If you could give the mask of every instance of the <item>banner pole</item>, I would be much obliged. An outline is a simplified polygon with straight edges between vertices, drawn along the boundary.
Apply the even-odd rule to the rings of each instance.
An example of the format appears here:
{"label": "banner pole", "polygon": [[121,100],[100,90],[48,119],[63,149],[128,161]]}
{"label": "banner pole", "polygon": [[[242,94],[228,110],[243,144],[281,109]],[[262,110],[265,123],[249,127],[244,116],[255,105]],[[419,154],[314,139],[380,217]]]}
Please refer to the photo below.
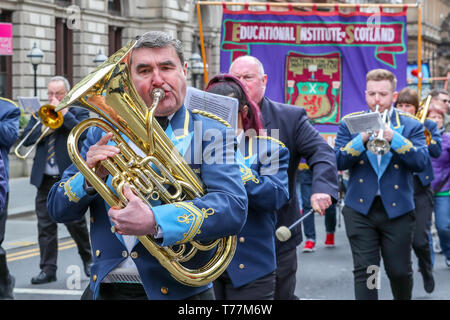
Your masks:
{"label": "banner pole", "polygon": [[[241,6],[247,5],[252,6],[265,6],[269,5],[275,7],[282,7],[286,6],[299,7],[314,7],[312,6],[321,7],[333,7],[352,8],[358,6],[362,8],[375,7],[379,7],[380,4],[364,3],[359,4],[335,3],[304,3],[282,2],[273,3],[271,2],[234,2],[212,1],[201,1],[196,4],[203,5],[210,5]],[[381,4],[384,7],[389,8],[397,8],[412,7],[416,7],[416,4]]]}
{"label": "banner pole", "polygon": [[417,1],[418,7],[418,29],[417,42],[418,46],[417,48],[418,52],[417,56],[418,76],[418,94],[419,98],[421,97],[422,81],[422,75],[423,77],[422,70],[422,19],[422,1]]}
{"label": "banner pole", "polygon": [[197,11],[199,27],[201,50],[203,65],[204,72],[203,77],[204,75],[204,86],[206,86],[209,80],[208,79],[208,73],[206,59],[206,55],[205,51],[204,40],[202,22],[201,16],[200,1],[197,1]]}

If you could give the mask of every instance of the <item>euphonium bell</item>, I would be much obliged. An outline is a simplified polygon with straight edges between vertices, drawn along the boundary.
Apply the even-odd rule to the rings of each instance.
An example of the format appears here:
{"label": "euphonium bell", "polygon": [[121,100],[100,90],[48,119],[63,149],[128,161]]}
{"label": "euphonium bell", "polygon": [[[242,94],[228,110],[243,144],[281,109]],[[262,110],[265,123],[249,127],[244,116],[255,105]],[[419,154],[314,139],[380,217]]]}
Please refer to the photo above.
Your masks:
{"label": "euphonium bell", "polygon": [[[14,151],[17,157],[23,159],[27,158],[41,140],[48,134],[50,130],[54,130],[59,128],[63,123],[63,116],[61,112],[55,112],[55,106],[48,104],[41,106],[38,112],[38,120],[31,130],[29,132],[20,142],[16,147]],[[39,138],[36,141],[28,150],[24,155],[20,154],[19,150],[28,138],[34,131],[40,123],[46,127]]]}
{"label": "euphonium bell", "polygon": [[[82,121],[70,133],[67,144],[69,156],[76,167],[109,205],[122,208],[128,203],[122,191],[124,183],[130,183],[132,189],[140,199],[149,205],[151,200],[160,200],[164,203],[173,203],[202,196],[206,192],[202,182],[189,166],[160,126],[153,115],[159,103],[164,97],[164,91],[158,88],[153,91],[153,105],[148,107],[137,92],[131,79],[128,67],[129,56],[136,42],[132,41],[110,57],[76,85],[72,89],[58,105],[56,110],[61,110],[76,101],[105,120],[93,118]],[[225,271],[233,256],[236,248],[236,236],[229,236],[206,243],[195,241],[173,247],[162,247],[154,242],[152,235],[138,237],[144,246],[178,282],[191,286],[202,286],[214,280]],[[96,126],[107,132],[114,132],[112,139],[121,150],[119,154],[100,163],[108,170],[112,177],[111,183],[117,195],[88,167],[77,148],[79,139],[83,132],[91,126]],[[211,259],[205,265],[193,270],[182,265],[200,251],[214,251]],[[148,156],[139,157],[123,139],[122,134],[126,136]]]}
{"label": "euphonium bell", "polygon": [[[388,141],[384,138],[384,128],[383,128],[379,130],[378,135],[375,136],[367,142],[367,149],[371,152],[377,155],[383,155],[387,153],[390,149],[390,145]],[[383,111],[382,119],[383,127],[389,119],[388,118],[388,109],[387,109]],[[379,105],[376,105],[376,109],[375,112],[379,112]]]}

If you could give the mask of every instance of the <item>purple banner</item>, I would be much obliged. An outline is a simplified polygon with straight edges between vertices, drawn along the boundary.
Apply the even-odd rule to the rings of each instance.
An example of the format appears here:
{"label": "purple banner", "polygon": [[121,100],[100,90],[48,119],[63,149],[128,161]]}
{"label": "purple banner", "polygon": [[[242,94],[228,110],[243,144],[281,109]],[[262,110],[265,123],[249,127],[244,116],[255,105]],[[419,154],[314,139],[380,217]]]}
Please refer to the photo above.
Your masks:
{"label": "purple banner", "polygon": [[402,12],[392,13],[365,13],[357,11],[349,14],[343,14],[336,11],[331,12],[263,11],[231,11],[224,9],[222,25],[220,67],[221,72],[228,72],[229,66],[234,59],[242,55],[252,55],[258,58],[263,64],[268,77],[266,96],[276,101],[287,103],[305,108],[311,121],[327,140],[332,144],[339,122],[347,114],[366,109],[365,94],[365,75],[371,69],[384,68],[393,72],[397,76],[399,90],[406,86],[407,49],[406,8]]}

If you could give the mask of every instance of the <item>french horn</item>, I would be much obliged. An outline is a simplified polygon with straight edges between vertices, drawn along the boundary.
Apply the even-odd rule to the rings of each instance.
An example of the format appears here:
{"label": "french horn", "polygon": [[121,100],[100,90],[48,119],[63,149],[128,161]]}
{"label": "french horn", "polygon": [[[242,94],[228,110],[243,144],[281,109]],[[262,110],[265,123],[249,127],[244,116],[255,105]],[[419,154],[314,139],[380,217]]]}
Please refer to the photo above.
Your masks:
{"label": "french horn", "polygon": [[[151,200],[160,200],[164,203],[172,203],[200,197],[206,193],[202,182],[189,166],[160,126],[153,115],[159,102],[164,96],[164,90],[156,89],[153,93],[153,103],[149,108],[137,92],[131,79],[128,63],[132,51],[137,41],[133,40],[110,57],[76,85],[72,89],[56,107],[57,112],[77,101],[83,106],[100,117],[83,120],[71,131],[67,142],[68,152],[74,164],[110,207],[124,208],[128,202],[122,191],[124,183],[130,183],[132,189],[149,207]],[[163,247],[158,245],[151,235],[137,237],[140,242],[177,281],[187,286],[204,286],[219,277],[227,268],[236,250],[236,236],[229,236],[206,243],[192,241],[174,246]],[[88,167],[77,148],[79,139],[83,132],[92,126],[96,126],[107,132],[114,132],[112,139],[121,150],[119,154],[100,163],[112,176],[111,184],[116,192],[109,189],[107,185]],[[209,251],[215,250],[211,259],[204,265],[194,270],[183,265],[200,251]],[[140,149],[146,153],[145,157],[138,156],[125,141],[122,135],[126,136]]]}

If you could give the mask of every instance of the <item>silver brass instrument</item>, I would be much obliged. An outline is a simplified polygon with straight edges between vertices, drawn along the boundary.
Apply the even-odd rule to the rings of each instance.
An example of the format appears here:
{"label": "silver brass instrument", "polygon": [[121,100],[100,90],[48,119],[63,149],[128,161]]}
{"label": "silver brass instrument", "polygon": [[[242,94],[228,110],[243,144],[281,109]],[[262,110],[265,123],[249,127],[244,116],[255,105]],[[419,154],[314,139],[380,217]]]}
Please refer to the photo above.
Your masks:
{"label": "silver brass instrument", "polygon": [[[373,136],[367,143],[367,149],[371,152],[377,155],[383,155],[387,153],[390,149],[390,145],[388,141],[384,138],[384,128],[383,128],[379,130],[378,135]],[[383,126],[386,125],[386,121],[388,121],[387,125],[391,124],[390,123],[390,119],[388,119],[388,115],[389,109],[387,109],[383,111],[382,120]],[[375,112],[379,112],[379,105],[376,105],[376,108]]]}
{"label": "silver brass instrument", "polygon": [[[26,136],[22,139],[16,147],[14,151],[17,157],[23,159],[27,158],[41,140],[48,134],[50,130],[54,130],[59,128],[63,123],[63,116],[61,112],[55,112],[55,106],[48,104],[41,106],[38,112],[38,116],[39,118],[36,123]],[[20,154],[19,150],[28,138],[34,131],[38,126],[40,123],[46,127],[40,136],[33,145],[29,148],[25,154]]]}
{"label": "silver brass instrument", "polygon": [[[110,57],[76,85],[72,89],[57,106],[58,111],[77,101],[84,107],[105,119],[93,118],[82,121],[70,133],[67,144],[69,154],[73,163],[107,203],[112,207],[124,208],[128,202],[122,191],[124,184],[129,183],[133,191],[146,203],[150,206],[150,200],[160,200],[164,203],[173,203],[202,196],[205,192],[203,184],[174,146],[153,115],[160,100],[164,99],[164,91],[158,88],[153,91],[153,103],[149,108],[136,91],[130,76],[128,64],[129,58],[136,41],[134,40]],[[233,257],[236,247],[236,236],[229,236],[206,243],[195,241],[171,247],[162,247],[157,244],[151,235],[137,237],[144,246],[177,281],[188,286],[202,286],[214,280],[224,272]],[[112,139],[121,150],[119,154],[111,158],[101,161],[101,165],[108,170],[112,177],[112,185],[118,196],[89,168],[80,154],[77,147],[81,134],[91,126],[96,126],[107,132],[114,132]],[[210,261],[198,269],[187,268],[181,264],[188,261],[199,251],[208,251],[216,249]],[[148,156],[142,157],[138,156],[122,137],[121,133],[126,136]]]}

